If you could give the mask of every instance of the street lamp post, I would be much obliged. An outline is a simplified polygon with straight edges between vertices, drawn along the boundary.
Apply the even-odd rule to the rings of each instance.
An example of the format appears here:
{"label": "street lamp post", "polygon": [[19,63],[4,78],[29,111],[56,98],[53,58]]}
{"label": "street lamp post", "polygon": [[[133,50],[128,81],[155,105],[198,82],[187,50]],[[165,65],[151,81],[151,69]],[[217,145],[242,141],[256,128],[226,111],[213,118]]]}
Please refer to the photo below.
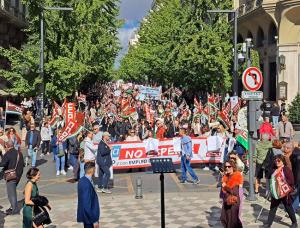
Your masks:
{"label": "street lamp post", "polygon": [[234,16],[234,62],[233,79],[233,94],[234,96],[238,96],[238,63],[237,46],[237,26],[238,10],[209,10],[206,12],[211,13],[220,13],[233,14]]}
{"label": "street lamp post", "polygon": [[41,8],[40,21],[40,64],[39,71],[40,77],[42,81],[40,85],[40,101],[41,101],[40,106],[40,108],[41,106],[39,115],[42,120],[43,116],[44,102],[45,89],[45,85],[44,66],[44,10],[61,11],[73,11],[73,8],[69,7],[43,7]]}

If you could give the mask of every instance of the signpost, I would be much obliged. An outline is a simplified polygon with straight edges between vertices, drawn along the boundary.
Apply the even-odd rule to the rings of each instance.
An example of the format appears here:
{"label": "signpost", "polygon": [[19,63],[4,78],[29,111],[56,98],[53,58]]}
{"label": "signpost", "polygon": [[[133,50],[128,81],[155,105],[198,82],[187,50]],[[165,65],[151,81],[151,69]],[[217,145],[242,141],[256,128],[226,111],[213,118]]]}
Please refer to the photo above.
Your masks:
{"label": "signpost", "polygon": [[254,172],[253,155],[255,151],[254,141],[254,137],[256,130],[256,105],[257,101],[261,100],[263,94],[260,92],[255,92],[261,88],[263,82],[263,78],[262,74],[259,69],[255,67],[251,67],[251,47],[252,49],[251,39],[246,39],[247,55],[247,64],[248,68],[243,72],[242,80],[244,87],[247,91],[243,91],[242,96],[248,100],[249,100],[248,105],[248,121],[247,125],[248,131],[248,138],[249,160],[249,194],[247,198],[250,201],[255,201],[256,197],[254,193]]}
{"label": "signpost", "polygon": [[259,91],[251,92],[253,91],[242,91],[242,99],[247,100],[262,100],[263,98],[263,92]]}

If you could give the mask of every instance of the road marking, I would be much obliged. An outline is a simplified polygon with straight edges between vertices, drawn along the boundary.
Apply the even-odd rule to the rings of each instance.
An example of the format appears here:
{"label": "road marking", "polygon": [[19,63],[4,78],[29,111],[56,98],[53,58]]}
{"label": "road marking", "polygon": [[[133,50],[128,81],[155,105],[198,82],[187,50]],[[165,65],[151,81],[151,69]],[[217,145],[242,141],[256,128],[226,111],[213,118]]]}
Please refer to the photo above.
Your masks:
{"label": "road marking", "polygon": [[128,192],[129,194],[133,194],[134,192],[134,190],[131,177],[129,174],[126,179],[127,180],[127,184]]}
{"label": "road marking", "polygon": [[176,173],[170,173],[169,175],[173,180],[177,186],[180,190],[181,191],[182,191],[183,193],[184,189],[183,185],[179,183]]}

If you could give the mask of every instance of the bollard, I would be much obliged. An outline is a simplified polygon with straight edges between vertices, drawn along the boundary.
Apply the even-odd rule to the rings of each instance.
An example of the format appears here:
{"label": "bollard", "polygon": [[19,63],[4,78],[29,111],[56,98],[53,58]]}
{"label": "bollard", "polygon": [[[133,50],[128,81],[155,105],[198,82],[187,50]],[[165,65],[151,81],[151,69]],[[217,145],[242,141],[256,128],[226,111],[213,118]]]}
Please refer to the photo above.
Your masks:
{"label": "bollard", "polygon": [[138,179],[136,179],[136,194],[135,198],[137,199],[141,199],[143,198],[142,191],[142,181],[141,177],[138,177]]}

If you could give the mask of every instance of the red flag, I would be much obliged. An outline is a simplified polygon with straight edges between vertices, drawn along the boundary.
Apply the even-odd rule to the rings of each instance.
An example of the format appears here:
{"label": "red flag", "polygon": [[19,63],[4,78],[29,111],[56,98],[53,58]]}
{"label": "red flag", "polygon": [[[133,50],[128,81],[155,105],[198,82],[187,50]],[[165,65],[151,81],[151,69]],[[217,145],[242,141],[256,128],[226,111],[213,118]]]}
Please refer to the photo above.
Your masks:
{"label": "red flag", "polygon": [[23,108],[8,101],[6,101],[6,114],[13,114],[22,115],[23,109]]}
{"label": "red flag", "polygon": [[231,106],[231,102],[228,102],[226,106],[221,110],[223,111],[218,112],[218,118],[225,126],[229,128],[230,126],[230,116]]}
{"label": "red flag", "polygon": [[203,108],[202,105],[202,103],[200,99],[199,102],[195,96],[194,99],[194,105],[197,110],[197,113],[201,113]]}
{"label": "red flag", "polygon": [[241,100],[239,97],[238,100],[237,104],[233,107],[232,106],[232,110],[234,115],[237,115],[239,110],[240,110],[241,106]]}
{"label": "red flag", "polygon": [[50,125],[53,129],[54,127],[58,121],[59,111],[61,108],[54,100],[54,104],[53,104],[54,106],[52,116],[49,122]]}
{"label": "red flag", "polygon": [[78,103],[86,103],[86,95],[82,94],[79,95],[81,96],[77,96]]}

